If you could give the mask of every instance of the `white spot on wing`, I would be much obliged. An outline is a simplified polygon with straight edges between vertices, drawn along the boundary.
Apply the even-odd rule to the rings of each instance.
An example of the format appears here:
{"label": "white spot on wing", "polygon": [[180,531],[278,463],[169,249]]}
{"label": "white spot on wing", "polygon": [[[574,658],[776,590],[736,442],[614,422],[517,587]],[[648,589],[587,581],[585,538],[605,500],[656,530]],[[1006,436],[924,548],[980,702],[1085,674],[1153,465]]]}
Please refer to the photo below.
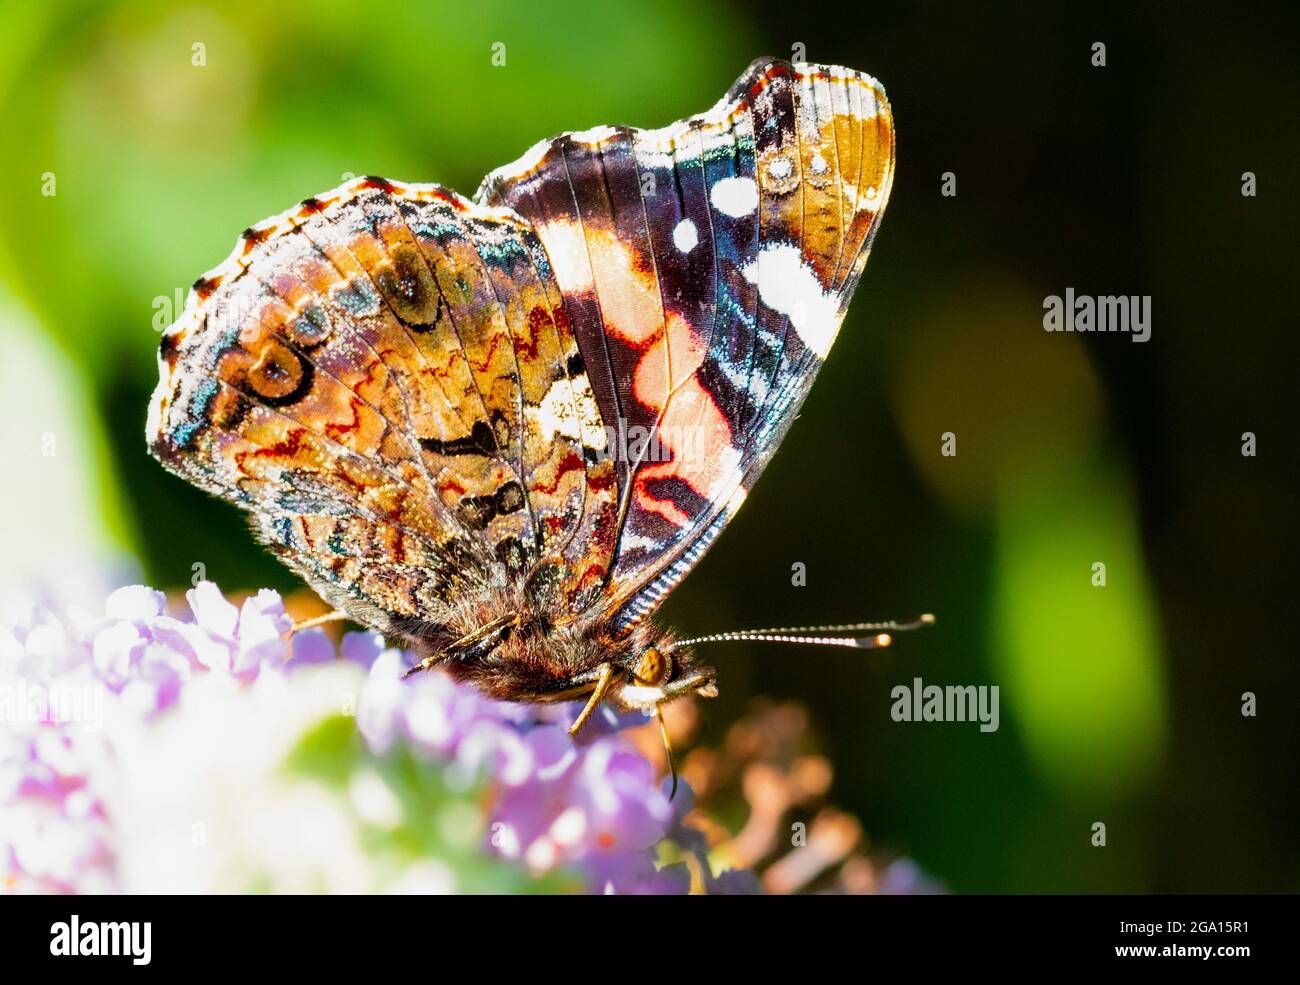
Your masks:
{"label": "white spot on wing", "polygon": [[719,181],[711,188],[710,199],[714,207],[727,215],[738,218],[751,214],[758,207],[758,188],[753,179],[742,177],[729,177]]}
{"label": "white spot on wing", "polygon": [[793,172],[793,167],[789,159],[783,156],[779,156],[772,159],[768,167],[769,176],[776,181],[782,181],[790,177]]}
{"label": "white spot on wing", "polygon": [[752,261],[743,268],[742,273],[749,282],[757,285],[761,300],[770,308],[788,317],[803,343],[821,359],[825,359],[837,332],[840,318],[837,299],[826,293],[813,271],[803,260],[799,248],[788,244],[775,244],[764,247],[757,260]]}
{"label": "white spot on wing", "polygon": [[698,232],[695,225],[691,219],[685,218],[676,225],[673,231],[673,241],[678,250],[684,253],[689,253],[698,243]]}
{"label": "white spot on wing", "polygon": [[545,396],[536,408],[529,408],[537,423],[538,431],[541,435],[558,434],[571,439],[577,440],[582,438],[582,425],[569,379],[565,378],[552,383]]}

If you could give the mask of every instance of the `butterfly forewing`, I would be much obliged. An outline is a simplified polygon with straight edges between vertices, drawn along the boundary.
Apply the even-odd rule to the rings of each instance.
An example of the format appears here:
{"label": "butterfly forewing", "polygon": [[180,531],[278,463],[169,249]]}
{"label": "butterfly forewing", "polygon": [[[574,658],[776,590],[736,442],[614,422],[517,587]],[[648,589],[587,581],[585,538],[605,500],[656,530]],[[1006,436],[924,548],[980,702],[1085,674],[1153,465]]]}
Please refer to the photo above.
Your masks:
{"label": "butterfly forewing", "polygon": [[874,80],[852,70],[763,59],[756,62],[711,111],[659,130],[605,128],[563,135],[535,146],[521,160],[488,175],[477,200],[511,207],[533,224],[551,256],[608,432],[628,438],[619,444],[620,531],[605,601],[630,625],[652,608],[700,556],[737,508],[790,425],[834,339],[889,194],[893,173],[893,127],[884,93]]}

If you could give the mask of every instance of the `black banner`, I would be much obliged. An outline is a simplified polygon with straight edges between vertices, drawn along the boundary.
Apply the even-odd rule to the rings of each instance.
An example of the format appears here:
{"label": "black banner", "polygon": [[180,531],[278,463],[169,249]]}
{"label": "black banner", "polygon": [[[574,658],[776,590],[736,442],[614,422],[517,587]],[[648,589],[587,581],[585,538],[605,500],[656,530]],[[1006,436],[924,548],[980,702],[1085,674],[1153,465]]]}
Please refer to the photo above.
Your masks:
{"label": "black banner", "polygon": [[[688,919],[650,903],[612,900],[539,904],[535,900],[296,897],[211,898],[67,897],[9,898],[0,904],[0,940],[7,969],[57,971],[65,964],[94,973],[112,967],[130,974],[163,971],[267,971],[372,973],[396,961],[436,967],[486,957],[494,974],[504,967],[559,971],[584,954],[605,966],[623,961],[671,969],[713,963],[744,965],[777,957],[795,973],[824,974],[828,959],[852,967],[913,972],[1122,968],[1182,973],[1202,967],[1220,975],[1278,965],[1293,947],[1288,932],[1295,907],[1291,897],[948,897],[831,899],[722,905],[697,911]],[[642,935],[655,925],[677,931]]]}

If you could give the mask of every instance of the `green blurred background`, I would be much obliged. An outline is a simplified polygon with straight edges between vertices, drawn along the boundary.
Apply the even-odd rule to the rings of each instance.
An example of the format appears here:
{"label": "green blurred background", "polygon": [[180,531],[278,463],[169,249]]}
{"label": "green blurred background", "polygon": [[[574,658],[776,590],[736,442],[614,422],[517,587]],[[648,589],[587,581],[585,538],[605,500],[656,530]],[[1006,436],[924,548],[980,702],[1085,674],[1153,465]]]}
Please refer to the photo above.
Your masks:
{"label": "green blurred background", "polygon": [[[665,619],[688,632],[938,613],[939,625],[878,656],[800,648],[717,646],[723,696],[706,708],[706,737],[718,737],[757,694],[806,701],[836,769],[835,800],[861,817],[876,849],[909,853],[954,891],[1294,891],[1299,887],[1295,645],[1288,627],[1297,551],[1294,422],[1297,127],[1297,14],[1158,8],[904,10],[770,4],[375,4],[229,0],[220,4],[1,3],[0,428],[8,469],[1,533],[6,580],[67,579],[138,557],[137,575],[163,588],[187,587],[196,561],[228,591],[296,581],[254,546],[241,515],[168,475],[144,454],[143,427],[159,330],[171,321],[181,290],[225,256],[243,227],[358,173],[448,184],[470,195],[483,174],[554,132],[606,123],[658,126],[711,105],[752,58],[763,53],[855,66],[883,80],[897,115],[899,165],[892,203],[836,350],[780,455],[718,546],[666,604]],[[1153,340],[1045,334],[1043,297],[1065,291],[1153,296]],[[930,684],[999,684],[1002,728],[891,722],[889,689],[917,675]],[[1241,716],[1242,692],[1257,693],[1258,717]],[[1093,822],[1107,823],[1107,847],[1091,847]],[[957,197],[940,196],[942,173],[956,174]],[[1244,431],[1257,434],[1257,457],[1240,454]],[[1244,171],[1257,174],[1258,196],[1242,197]],[[939,454],[946,431],[957,434],[957,457]],[[793,563],[807,565],[807,587],[791,586]],[[1107,44],[1106,67],[1090,64],[1095,41]],[[1107,564],[1107,586],[1091,584],[1096,561]]]}

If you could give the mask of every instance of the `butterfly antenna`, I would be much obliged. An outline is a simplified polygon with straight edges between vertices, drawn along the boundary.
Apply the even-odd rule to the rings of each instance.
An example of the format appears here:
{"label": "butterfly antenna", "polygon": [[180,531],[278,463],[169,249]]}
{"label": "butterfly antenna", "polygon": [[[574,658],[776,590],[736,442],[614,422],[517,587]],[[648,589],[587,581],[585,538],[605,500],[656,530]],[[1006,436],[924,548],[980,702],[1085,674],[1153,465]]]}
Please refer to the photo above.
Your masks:
{"label": "butterfly antenna", "polygon": [[[745,630],[721,633],[675,641],[667,649],[667,653],[681,647],[711,642],[737,641],[778,642],[830,646],[858,649],[871,649],[887,647],[892,643],[892,633],[910,631],[934,624],[936,620],[933,614],[927,613],[905,624],[894,621]],[[841,633],[850,635],[824,635]]]}
{"label": "butterfly antenna", "polygon": [[670,739],[662,706],[656,706],[656,711],[671,777],[670,801],[674,799],[678,788],[678,778]]}

